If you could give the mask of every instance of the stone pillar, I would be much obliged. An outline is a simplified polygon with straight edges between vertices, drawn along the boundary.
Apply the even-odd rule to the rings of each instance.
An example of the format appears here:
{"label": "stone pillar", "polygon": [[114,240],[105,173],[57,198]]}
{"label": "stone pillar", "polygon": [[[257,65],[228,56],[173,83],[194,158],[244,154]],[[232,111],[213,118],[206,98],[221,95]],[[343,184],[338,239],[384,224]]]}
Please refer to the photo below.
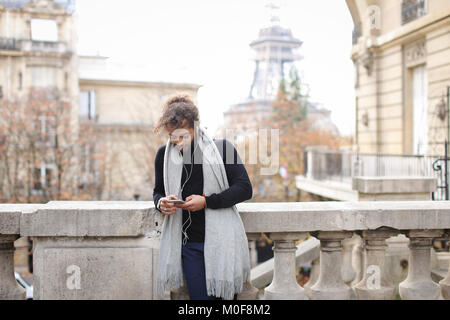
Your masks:
{"label": "stone pillar", "polygon": [[264,291],[265,300],[304,300],[306,297],[304,290],[297,282],[296,277],[296,268],[295,253],[297,248],[295,242],[306,238],[306,233],[300,233],[295,232],[291,233],[271,233],[271,239],[274,240],[274,271],[272,283]]}
{"label": "stone pillar", "polygon": [[25,299],[25,290],[19,285],[15,279],[14,272],[14,241],[19,237],[14,235],[4,236],[0,235],[0,300],[21,300]]}
{"label": "stone pillar", "polygon": [[[449,265],[448,273],[446,277],[447,278],[445,278],[439,282],[439,283],[441,290],[442,297],[446,300],[450,300],[450,263]],[[449,247],[450,245],[450,240],[449,242]]]}
{"label": "stone pillar", "polygon": [[432,244],[432,239],[440,236],[444,233],[440,230],[412,230],[406,233],[410,240],[410,258],[407,278],[399,284],[399,292],[402,299],[407,300],[436,300],[441,298],[439,285],[431,280],[430,260]]}
{"label": "stone pillar", "polygon": [[342,251],[342,277],[344,282],[348,285],[350,285],[353,280],[355,279],[356,275],[356,273],[352,265],[352,255],[353,247],[355,244],[355,240],[356,239],[352,238],[350,239],[346,239],[342,241],[343,250]]}
{"label": "stone pillar", "polygon": [[159,237],[155,232],[157,213],[152,202],[138,201],[54,201],[44,205],[34,212],[21,215],[21,236],[29,235],[33,237],[33,260],[34,300],[151,300],[157,298],[154,282],[156,276],[157,254],[159,247]]}
{"label": "stone pillar", "polygon": [[356,269],[356,275],[353,281],[352,280],[351,287],[352,287],[357,284],[362,280],[364,274],[365,254],[364,244],[360,236],[356,234],[355,241],[355,245],[353,246],[352,253],[352,265],[354,269],[355,271]]}
{"label": "stone pillar", "polygon": [[21,210],[31,205],[2,204],[0,207],[0,300],[20,300],[25,299],[26,295],[25,289],[20,286],[15,279],[14,270],[14,241],[18,239],[20,234],[20,218],[22,213]]}
{"label": "stone pillar", "polygon": [[307,283],[305,283],[304,288],[306,296],[310,299],[311,299],[311,288],[317,281],[319,277],[320,271],[320,258],[316,258],[318,259],[314,259],[311,263],[311,270],[310,277]]}
{"label": "stone pillar", "polygon": [[352,237],[352,232],[338,231],[321,231],[313,235],[321,241],[320,250],[320,273],[318,281],[311,287],[311,297],[315,300],[347,300],[351,299],[352,291],[350,287],[343,281],[341,272],[342,250],[342,240]]}
{"label": "stone pillar", "polygon": [[361,232],[365,243],[366,255],[364,269],[363,279],[353,287],[358,300],[391,300],[395,298],[395,288],[389,275],[389,271],[385,269],[385,256],[387,245],[385,240],[390,237],[396,235],[397,232],[390,230],[369,230]]}
{"label": "stone pillar", "polygon": [[[239,294],[238,295],[238,300],[257,300],[258,298],[258,293],[259,293],[258,289],[253,286],[250,281],[245,282],[243,286],[243,291]],[[250,260],[253,260],[252,259],[251,252],[252,254],[252,246],[253,248],[253,252],[255,252],[254,244],[256,240],[260,238],[261,233],[247,233],[248,243],[249,244]],[[252,261],[251,262],[251,264],[253,268]]]}

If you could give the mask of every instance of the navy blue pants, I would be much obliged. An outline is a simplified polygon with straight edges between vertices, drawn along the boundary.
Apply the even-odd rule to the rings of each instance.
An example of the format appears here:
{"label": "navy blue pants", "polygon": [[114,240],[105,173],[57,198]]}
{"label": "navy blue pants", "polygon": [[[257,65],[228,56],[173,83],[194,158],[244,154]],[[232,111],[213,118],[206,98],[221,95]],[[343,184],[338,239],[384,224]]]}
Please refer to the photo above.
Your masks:
{"label": "navy blue pants", "polygon": [[[187,242],[186,245],[182,245],[182,256],[183,268],[185,276],[190,297],[191,300],[220,300],[222,299],[207,295],[206,281],[204,257],[204,242]],[[235,301],[237,297],[235,294]]]}

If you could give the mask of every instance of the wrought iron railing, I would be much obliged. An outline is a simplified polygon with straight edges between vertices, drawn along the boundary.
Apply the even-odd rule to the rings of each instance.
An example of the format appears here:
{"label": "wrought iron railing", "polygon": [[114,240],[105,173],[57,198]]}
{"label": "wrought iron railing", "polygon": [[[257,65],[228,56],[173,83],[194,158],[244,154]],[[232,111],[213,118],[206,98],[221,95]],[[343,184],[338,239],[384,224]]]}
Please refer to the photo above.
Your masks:
{"label": "wrought iron railing", "polygon": [[[442,156],[404,155],[376,154],[366,154],[343,151],[327,150],[311,150],[304,153],[304,176],[309,179],[338,181],[351,184],[353,176],[394,177],[404,177],[409,176],[422,177],[436,177],[438,186],[442,186],[446,185],[446,178]],[[433,200],[448,200],[446,188],[438,188],[433,194]],[[443,170],[438,170],[436,161],[440,159],[439,167]],[[449,172],[447,172],[447,182],[448,178]],[[448,157],[443,156],[449,161]]]}
{"label": "wrought iron railing", "polygon": [[14,38],[0,38],[0,50],[20,50],[20,46],[18,41]]}

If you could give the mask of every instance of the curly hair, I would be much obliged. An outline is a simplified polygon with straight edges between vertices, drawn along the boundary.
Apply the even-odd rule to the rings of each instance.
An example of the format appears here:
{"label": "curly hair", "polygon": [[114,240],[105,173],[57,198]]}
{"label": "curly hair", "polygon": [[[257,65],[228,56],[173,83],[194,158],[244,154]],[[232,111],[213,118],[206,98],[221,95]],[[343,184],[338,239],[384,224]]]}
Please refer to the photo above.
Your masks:
{"label": "curly hair", "polygon": [[197,107],[192,100],[189,95],[185,94],[176,94],[176,95],[169,97],[165,103],[164,103],[162,115],[155,126],[153,130],[154,133],[158,133],[162,128],[168,125],[173,126],[177,128],[181,127],[183,120],[186,119],[190,127],[193,128],[196,121],[199,121],[199,112]]}

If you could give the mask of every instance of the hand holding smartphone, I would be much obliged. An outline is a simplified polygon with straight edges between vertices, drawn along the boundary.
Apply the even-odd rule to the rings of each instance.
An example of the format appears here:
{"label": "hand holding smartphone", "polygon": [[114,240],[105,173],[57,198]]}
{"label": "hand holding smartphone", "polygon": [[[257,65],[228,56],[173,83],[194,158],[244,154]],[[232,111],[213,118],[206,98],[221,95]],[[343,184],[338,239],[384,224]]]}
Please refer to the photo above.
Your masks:
{"label": "hand holding smartphone", "polygon": [[171,199],[167,200],[168,203],[179,204],[184,204],[185,202],[184,200],[178,199]]}

